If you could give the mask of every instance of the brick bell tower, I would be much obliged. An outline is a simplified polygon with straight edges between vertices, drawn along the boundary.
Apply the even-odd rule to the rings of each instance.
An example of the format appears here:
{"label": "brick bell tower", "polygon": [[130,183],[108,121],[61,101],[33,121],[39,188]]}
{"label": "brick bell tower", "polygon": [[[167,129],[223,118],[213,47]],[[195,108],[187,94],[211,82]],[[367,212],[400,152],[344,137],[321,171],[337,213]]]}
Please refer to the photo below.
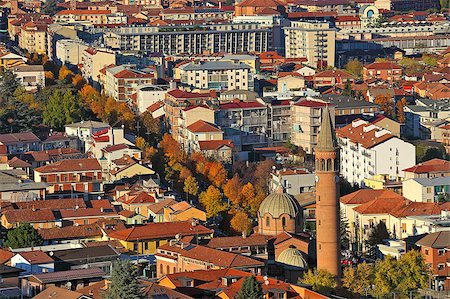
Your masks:
{"label": "brick bell tower", "polygon": [[318,137],[318,142],[315,148],[316,188],[316,238],[317,268],[326,270],[334,275],[339,279],[341,274],[340,259],[340,228],[339,184],[339,151],[336,137],[328,106],[322,110],[322,117],[321,128]]}

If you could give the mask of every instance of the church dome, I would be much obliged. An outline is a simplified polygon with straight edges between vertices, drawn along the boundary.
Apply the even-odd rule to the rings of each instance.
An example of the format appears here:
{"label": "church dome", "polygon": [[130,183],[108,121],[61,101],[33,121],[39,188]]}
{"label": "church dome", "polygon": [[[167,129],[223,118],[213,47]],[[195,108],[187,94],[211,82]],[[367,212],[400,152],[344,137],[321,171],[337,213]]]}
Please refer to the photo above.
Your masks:
{"label": "church dome", "polygon": [[259,208],[259,214],[261,217],[268,212],[274,218],[279,218],[283,214],[288,214],[294,219],[301,210],[301,207],[297,200],[292,196],[286,193],[281,192],[277,192],[269,195],[263,200]]}
{"label": "church dome", "polygon": [[281,252],[281,253],[278,257],[277,262],[296,267],[300,268],[305,269],[308,267],[306,260],[305,260],[301,251],[295,248],[288,248]]}

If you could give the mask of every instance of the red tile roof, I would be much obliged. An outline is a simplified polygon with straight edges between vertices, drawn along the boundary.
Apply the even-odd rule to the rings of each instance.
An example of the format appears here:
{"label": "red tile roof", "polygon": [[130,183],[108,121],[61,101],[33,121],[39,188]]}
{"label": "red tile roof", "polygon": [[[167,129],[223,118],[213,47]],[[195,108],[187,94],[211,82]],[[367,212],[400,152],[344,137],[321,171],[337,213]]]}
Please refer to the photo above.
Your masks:
{"label": "red tile roof", "polygon": [[439,215],[441,213],[442,209],[439,205],[438,203],[415,202],[407,202],[407,204],[391,212],[391,215],[398,218],[402,217],[413,216]]}
{"label": "red tile roof", "polygon": [[219,267],[228,268],[248,267],[253,266],[263,266],[264,263],[255,259],[241,255],[229,252],[192,244],[183,244],[182,246],[178,244],[176,245],[164,244],[158,248],[158,253],[154,255],[158,256],[161,252],[161,250],[173,252],[178,254],[184,257],[213,264]]}
{"label": "red tile roof", "polygon": [[111,10],[97,10],[87,9],[83,10],[81,9],[77,9],[75,10],[63,10],[58,12],[57,15],[72,15],[70,14],[77,15],[103,15],[110,14],[111,12]]}
{"label": "red tile roof", "polygon": [[195,98],[209,98],[211,94],[207,93],[199,93],[189,92],[178,89],[175,89],[168,92],[166,93],[169,95],[175,98],[182,98],[186,99]]}
{"label": "red tile roof", "polygon": [[207,228],[202,225],[197,225],[193,226],[191,221],[183,221],[179,222],[152,223],[142,226],[138,226],[123,230],[110,233],[109,237],[125,241],[147,240],[163,238],[172,238],[176,236],[174,235],[181,234],[182,236],[197,235],[204,235],[213,233],[213,230]]}
{"label": "red tile roof", "polygon": [[439,159],[436,158],[416,165],[412,167],[402,170],[406,172],[419,173],[442,172],[450,172],[450,161]]}
{"label": "red tile roof", "polygon": [[314,75],[315,78],[331,78],[329,77],[335,78],[337,77],[345,79],[354,79],[354,77],[350,74],[344,71],[340,70],[325,70]]}
{"label": "red tile roof", "polygon": [[161,108],[162,107],[164,107],[164,102],[162,101],[158,101],[154,103],[149,106],[148,106],[146,110],[150,112],[154,112]]}
{"label": "red tile roof", "polygon": [[346,204],[361,204],[369,202],[377,198],[402,198],[402,196],[395,192],[391,190],[381,190],[365,189],[361,189],[359,190],[354,192],[347,195],[343,196],[340,198],[340,202]]}
{"label": "red tile roof", "polygon": [[213,150],[217,150],[222,147],[225,146],[232,148],[234,148],[234,145],[232,140],[210,140],[206,141],[198,141],[199,145],[201,151]]}
{"label": "red tile roof", "polygon": [[114,74],[115,79],[116,78],[128,79],[143,78],[152,78],[155,76],[152,74],[147,74],[134,71],[129,69],[126,69]]}
{"label": "red tile roof", "polygon": [[58,161],[54,163],[40,167],[35,169],[36,172],[43,173],[69,172],[81,172],[85,171],[96,170],[101,171],[102,169],[97,159],[87,158],[89,159],[71,159]]}
{"label": "red tile roof", "polygon": [[217,237],[213,238],[208,242],[207,246],[213,248],[219,249],[232,247],[245,246],[266,246],[268,241],[274,237],[270,236],[257,234],[253,234],[242,239],[242,236],[222,237]]}
{"label": "red tile roof", "polygon": [[3,214],[7,221],[11,224],[30,223],[49,222],[56,221],[56,218],[51,209],[34,210],[30,209],[23,209],[19,210],[6,210]]}
{"label": "red tile roof", "polygon": [[360,214],[389,214],[395,210],[400,208],[404,206],[408,200],[402,197],[396,197],[392,198],[378,198],[368,202],[362,204],[352,209]]}
{"label": "red tile roof", "polygon": [[0,264],[4,264],[10,260],[14,255],[11,251],[3,249],[0,248]]}
{"label": "red tile roof", "polygon": [[38,250],[34,250],[36,251],[29,251],[16,253],[21,256],[31,264],[38,264],[53,263],[54,261],[52,258],[42,251]]}
{"label": "red tile roof", "polygon": [[331,105],[330,104],[318,101],[310,100],[303,100],[294,104],[295,106],[308,107],[312,108],[316,108],[323,107]]}
{"label": "red tile roof", "polygon": [[[342,128],[336,129],[336,135],[341,138],[345,138],[349,139],[352,143],[359,144],[363,147],[367,149],[371,148],[385,141],[396,137],[387,131],[383,133],[377,137],[376,134],[384,130],[369,123],[360,124],[356,127],[352,126],[360,119],[354,121],[350,124]],[[365,128],[371,126],[376,127],[367,132],[364,132]]]}
{"label": "red tile roof", "polygon": [[44,200],[40,200],[24,202],[18,202],[14,203],[17,209],[33,209],[37,210],[44,209],[56,210],[69,209],[73,209],[77,207],[80,208],[86,208],[86,203],[83,199],[77,198],[75,199],[60,199]]}
{"label": "red tile roof", "polygon": [[250,101],[244,102],[240,101],[237,101],[233,102],[221,104],[220,105],[220,109],[244,109],[257,108],[261,108],[265,107],[264,105],[256,101]]}
{"label": "red tile roof", "polygon": [[63,219],[67,219],[74,218],[72,219],[83,218],[118,218],[118,214],[114,211],[112,209],[94,208],[80,208],[82,209],[65,210],[61,210],[60,212],[62,220]]}
{"label": "red tile roof", "polygon": [[368,65],[364,66],[365,69],[384,70],[400,69],[401,71],[402,67],[401,66],[393,62],[375,62]]}
{"label": "red tile roof", "polygon": [[17,157],[13,157],[12,159],[8,161],[8,165],[13,168],[28,168],[32,165],[22,160]]}
{"label": "red tile roof", "polygon": [[209,123],[205,121],[201,120],[198,120],[187,127],[187,131],[188,130],[194,133],[214,132],[222,132],[220,128],[218,128],[215,124]]}

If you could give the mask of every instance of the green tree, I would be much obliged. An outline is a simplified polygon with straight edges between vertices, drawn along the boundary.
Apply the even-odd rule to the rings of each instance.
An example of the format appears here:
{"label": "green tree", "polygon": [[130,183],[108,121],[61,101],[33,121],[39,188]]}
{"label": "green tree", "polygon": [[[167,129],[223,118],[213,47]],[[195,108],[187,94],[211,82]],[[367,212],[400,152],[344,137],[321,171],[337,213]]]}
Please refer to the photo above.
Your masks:
{"label": "green tree", "polygon": [[42,123],[41,113],[36,113],[36,109],[31,109],[28,105],[20,101],[16,100],[11,100],[4,108],[0,107],[0,134],[15,132],[20,132],[29,131],[35,128],[37,125]]}
{"label": "green tree", "polygon": [[141,115],[141,119],[142,121],[144,126],[148,132],[155,135],[160,134],[160,124],[158,119],[153,118],[152,113],[148,112],[150,111],[146,111]]}
{"label": "green tree", "polygon": [[396,289],[399,293],[401,297],[409,297],[410,292],[417,293],[417,290],[422,289],[427,287],[429,280],[429,270],[425,262],[424,257],[419,251],[411,250],[402,256],[397,262],[398,275],[400,280],[396,287]]}
{"label": "green tree", "polygon": [[19,85],[19,81],[17,79],[15,74],[11,71],[7,69],[4,70],[0,72],[0,105],[4,105],[10,101],[14,98],[14,93]]}
{"label": "green tree", "polygon": [[197,180],[194,177],[190,176],[184,181],[184,189],[183,189],[186,194],[187,200],[189,200],[189,195],[196,196],[198,193],[199,188]]}
{"label": "green tree", "polygon": [[352,90],[352,87],[350,81],[346,81],[345,86],[343,91],[343,95],[350,97],[354,97],[355,96],[355,92],[356,91]]}
{"label": "green tree", "polygon": [[322,269],[316,270],[318,269],[309,269],[305,274],[301,282],[308,285],[311,285],[312,289],[319,292],[324,293],[328,293],[337,287],[337,281],[334,275]]}
{"label": "green tree", "polygon": [[254,276],[249,276],[244,279],[244,280],[241,288],[237,294],[235,299],[250,299],[248,298],[257,299],[261,299],[263,298],[263,294],[261,286]]}
{"label": "green tree", "polygon": [[111,284],[106,295],[106,299],[122,299],[124,298],[137,299],[141,298],[141,289],[137,277],[137,272],[135,267],[128,261],[124,261],[118,260],[113,265],[111,275]]}
{"label": "green tree", "polygon": [[29,223],[25,223],[18,226],[18,227],[8,231],[6,240],[5,242],[5,246],[10,247],[14,249],[18,248],[31,247],[39,246],[43,244],[43,240],[37,230],[32,227]]}
{"label": "green tree", "polygon": [[84,109],[82,106],[79,96],[72,93],[72,91],[68,90],[63,94],[58,90],[54,90],[54,91],[49,98],[43,112],[43,119],[44,123],[52,127],[59,129],[63,128],[64,125],[81,120],[83,113]]}
{"label": "green tree", "polygon": [[369,234],[366,244],[368,249],[368,256],[369,256],[374,259],[376,258],[377,246],[377,245],[382,243],[384,240],[390,238],[389,233],[384,222],[380,221],[375,227],[373,227]]}
{"label": "green tree", "polygon": [[340,235],[341,247],[345,249],[349,249],[350,245],[349,243],[350,241],[349,236],[350,238],[349,231],[349,225],[348,220],[345,216],[343,212],[343,210],[341,210],[340,213]]}
{"label": "green tree", "polygon": [[55,15],[61,9],[58,5],[57,7],[58,1],[59,0],[46,0],[44,4],[42,9],[42,13],[47,14],[51,16]]}

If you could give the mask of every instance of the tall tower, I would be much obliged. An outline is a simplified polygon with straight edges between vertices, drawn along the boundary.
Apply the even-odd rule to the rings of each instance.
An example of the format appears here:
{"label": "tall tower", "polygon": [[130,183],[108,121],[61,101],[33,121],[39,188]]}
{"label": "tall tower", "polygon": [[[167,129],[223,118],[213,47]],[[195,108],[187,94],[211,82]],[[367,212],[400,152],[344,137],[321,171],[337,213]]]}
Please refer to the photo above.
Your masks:
{"label": "tall tower", "polygon": [[340,220],[339,199],[339,179],[338,175],[339,171],[339,151],[333,125],[328,107],[322,110],[322,116],[321,129],[318,136],[318,142],[315,148],[316,182],[316,238],[317,268],[326,270],[339,278],[340,276],[340,247],[339,224]]}

